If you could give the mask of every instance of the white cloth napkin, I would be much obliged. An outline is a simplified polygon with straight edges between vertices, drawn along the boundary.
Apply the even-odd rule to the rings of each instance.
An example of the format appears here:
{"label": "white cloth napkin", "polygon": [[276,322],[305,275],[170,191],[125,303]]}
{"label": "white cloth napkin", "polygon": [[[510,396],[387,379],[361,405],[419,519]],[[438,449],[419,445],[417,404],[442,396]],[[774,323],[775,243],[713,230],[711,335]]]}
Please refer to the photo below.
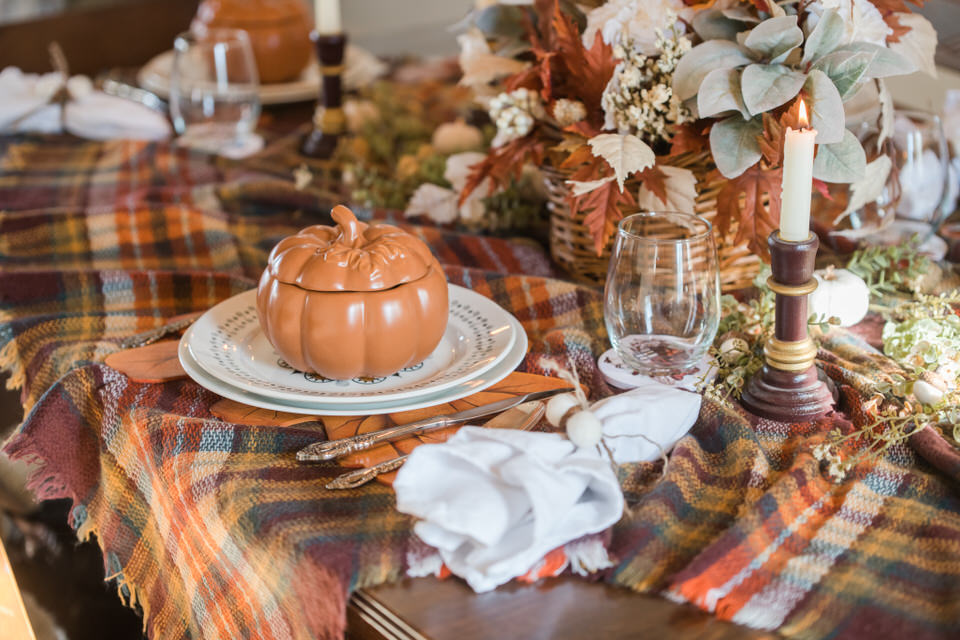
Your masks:
{"label": "white cloth napkin", "polygon": [[[67,87],[73,98],[66,108],[66,131],[80,137],[101,140],[120,138],[144,140],[156,140],[169,137],[171,130],[165,117],[141,104],[94,90],[90,79],[83,76],[74,76],[68,80]],[[62,84],[62,75],[58,73],[38,74],[24,74],[16,67],[7,67],[0,74],[0,133],[23,132],[53,133],[61,131],[61,106],[47,103]]]}
{"label": "white cloth napkin", "polygon": [[444,444],[418,446],[401,469],[394,483],[398,510],[420,518],[414,530],[423,541],[437,549],[446,566],[478,592],[486,592],[525,573],[552,549],[588,534],[603,531],[620,520],[623,504],[622,494],[608,458],[597,451],[579,449],[558,434],[464,427]]}
{"label": "white cloth napkin", "polygon": [[687,433],[697,420],[702,398],[697,394],[650,380],[645,384],[630,391],[604,399],[593,405],[592,411],[601,420],[604,441],[618,464],[658,460],[661,456],[661,450],[666,453]]}

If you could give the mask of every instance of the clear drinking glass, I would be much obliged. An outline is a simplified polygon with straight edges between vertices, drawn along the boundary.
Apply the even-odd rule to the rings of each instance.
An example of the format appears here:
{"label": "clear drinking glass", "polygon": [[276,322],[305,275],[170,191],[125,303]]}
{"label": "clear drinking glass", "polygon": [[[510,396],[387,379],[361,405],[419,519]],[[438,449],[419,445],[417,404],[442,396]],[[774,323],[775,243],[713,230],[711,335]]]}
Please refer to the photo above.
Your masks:
{"label": "clear drinking glass", "polygon": [[176,37],[174,59],[171,77],[170,107],[173,123],[182,144],[216,153],[227,151],[232,147],[242,147],[255,129],[260,110],[258,73],[249,38],[245,31],[233,29],[210,29],[200,34],[186,32]]}
{"label": "clear drinking glass", "polygon": [[939,228],[952,209],[948,194],[950,174],[950,154],[940,118],[935,114],[919,111],[896,110],[891,138],[893,151],[893,167],[890,175],[896,178],[899,188],[899,198],[896,205],[896,219],[892,225],[870,239],[878,244],[900,244],[916,234],[921,242],[931,237]]}
{"label": "clear drinking glass", "polygon": [[714,340],[720,320],[719,279],[716,247],[710,223],[696,215],[673,212],[644,212],[625,217],[619,224],[610,262],[605,290],[605,322],[612,345],[626,364],[647,375],[656,376],[681,374],[699,363]]}

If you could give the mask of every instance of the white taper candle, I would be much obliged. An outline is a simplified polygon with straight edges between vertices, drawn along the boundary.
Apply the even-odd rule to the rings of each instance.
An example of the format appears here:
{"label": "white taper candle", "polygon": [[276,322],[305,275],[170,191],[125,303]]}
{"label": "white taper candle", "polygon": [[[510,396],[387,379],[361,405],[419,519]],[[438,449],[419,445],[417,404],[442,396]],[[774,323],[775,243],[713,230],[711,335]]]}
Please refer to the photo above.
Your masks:
{"label": "white taper candle", "polygon": [[800,242],[806,240],[810,234],[809,224],[815,139],[817,134],[816,130],[808,127],[806,107],[801,98],[800,109],[800,119],[801,129],[797,130],[788,127],[786,131],[783,153],[782,192],[780,222],[780,235],[783,240],[791,242]]}
{"label": "white taper candle", "polygon": [[314,0],[315,20],[317,33],[324,35],[332,35],[342,33],[342,29],[340,7],[340,0]]}

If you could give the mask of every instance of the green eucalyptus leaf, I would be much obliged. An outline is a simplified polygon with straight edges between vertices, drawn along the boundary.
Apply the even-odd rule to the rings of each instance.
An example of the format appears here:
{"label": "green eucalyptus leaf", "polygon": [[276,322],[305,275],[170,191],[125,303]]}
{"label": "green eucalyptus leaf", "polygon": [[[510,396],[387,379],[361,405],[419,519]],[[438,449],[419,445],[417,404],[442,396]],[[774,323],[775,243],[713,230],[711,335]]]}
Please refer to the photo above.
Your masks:
{"label": "green eucalyptus leaf", "polygon": [[733,20],[750,23],[759,23],[760,19],[755,13],[743,7],[736,7],[722,10],[722,14],[726,17]]}
{"label": "green eucalyptus leaf", "polygon": [[812,67],[826,74],[835,86],[841,97],[844,101],[853,96],[860,87],[860,82],[866,78],[866,71],[876,56],[875,52],[862,51],[858,52],[842,51],[835,51],[820,58]]}
{"label": "green eucalyptus leaf", "polygon": [[799,46],[803,41],[803,33],[797,25],[797,17],[793,15],[767,19],[752,29],[744,41],[744,45],[752,51],[775,63],[783,62],[792,50]]}
{"label": "green eucalyptus leaf", "polygon": [[697,97],[699,118],[708,117],[732,110],[739,111],[746,121],[751,117],[745,106],[741,94],[740,69],[732,69],[715,69],[706,76],[701,84]]}
{"label": "green eucalyptus leaf", "polygon": [[728,18],[719,10],[715,8],[710,8],[696,13],[692,21],[692,25],[695,32],[703,41],[716,40],[734,40],[737,33],[745,29],[744,23]]}
{"label": "green eucalyptus leaf", "polygon": [[865,172],[866,164],[866,155],[858,139],[850,132],[845,129],[843,139],[838,143],[820,145],[813,163],[813,177],[826,182],[835,183],[852,183],[862,178]]}
{"label": "green eucalyptus leaf", "polygon": [[845,118],[842,100],[840,94],[831,79],[822,71],[814,69],[810,73],[804,85],[804,91],[808,99],[811,126],[818,131],[816,140],[817,144],[830,144],[842,141],[845,130],[844,126]]}
{"label": "green eucalyptus leaf", "polygon": [[750,63],[751,59],[747,55],[736,43],[724,40],[711,40],[698,45],[685,54],[676,67],[673,80],[673,87],[675,92],[681,100],[686,100],[696,95],[704,78],[710,71],[723,68],[734,68]]}
{"label": "green eucalyptus leaf", "polygon": [[886,47],[866,42],[854,42],[835,49],[834,53],[843,52],[859,53],[864,52],[874,54],[873,58],[865,73],[866,78],[881,78],[891,76],[907,75],[917,70],[916,65],[900,54]]}
{"label": "green eucalyptus leaf", "polygon": [[815,27],[807,37],[801,62],[807,64],[833,51],[839,44],[845,32],[845,24],[843,19],[838,13],[836,9],[830,8],[823,13]]}
{"label": "green eucalyptus leaf", "polygon": [[763,126],[759,119],[754,119],[745,121],[738,116],[732,116],[714,124],[710,133],[710,140],[711,152],[718,169],[726,178],[731,179],[737,177],[761,158],[761,153],[757,137],[763,132]]}
{"label": "green eucalyptus leaf", "polygon": [[797,95],[804,83],[806,77],[804,73],[790,69],[782,65],[751,64],[744,69],[741,80],[741,86],[744,103],[751,114],[758,114],[775,108],[787,102]]}
{"label": "green eucalyptus leaf", "polygon": [[495,4],[479,11],[474,18],[474,23],[487,37],[501,37],[516,38],[521,37],[525,32],[525,13],[522,7],[509,5]]}

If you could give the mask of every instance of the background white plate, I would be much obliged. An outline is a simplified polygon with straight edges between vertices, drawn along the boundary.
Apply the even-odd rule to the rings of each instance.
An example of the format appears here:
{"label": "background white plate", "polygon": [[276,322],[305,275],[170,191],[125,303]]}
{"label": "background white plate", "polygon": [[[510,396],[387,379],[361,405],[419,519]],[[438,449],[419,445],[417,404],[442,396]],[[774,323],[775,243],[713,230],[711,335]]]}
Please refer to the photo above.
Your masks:
{"label": "background white plate", "polygon": [[183,338],[179,344],[179,359],[189,377],[201,386],[222,397],[248,405],[272,410],[312,415],[344,416],[385,414],[424,408],[450,402],[481,391],[495,384],[513,372],[526,356],[528,341],[522,326],[511,315],[511,321],[517,334],[517,339],[507,355],[495,365],[478,376],[437,393],[406,400],[328,405],[314,402],[284,402],[262,397],[258,394],[238,389],[210,376],[192,358]]}
{"label": "background white plate", "polygon": [[[319,65],[312,57],[310,62],[299,78],[289,82],[264,84],[259,85],[259,93],[261,104],[266,105],[292,103],[318,100],[321,83]],[[348,44],[345,53],[345,61],[346,69],[343,76],[344,89],[349,90],[358,88],[371,82],[386,70],[386,65],[367,51]],[[137,75],[137,81],[141,87],[156,94],[165,100],[169,100],[170,90],[170,77],[173,64],[174,51],[170,50],[156,56],[140,69]]]}
{"label": "background white plate", "polygon": [[207,374],[236,388],[279,401],[336,403],[393,401],[434,393],[478,375],[507,355],[517,336],[512,316],[487,298],[461,287],[449,285],[450,302],[448,327],[439,345],[423,362],[387,377],[373,379],[333,380],[295,370],[282,360],[261,330],[256,309],[256,289],[244,292],[218,304],[197,320],[184,337],[190,356]]}

